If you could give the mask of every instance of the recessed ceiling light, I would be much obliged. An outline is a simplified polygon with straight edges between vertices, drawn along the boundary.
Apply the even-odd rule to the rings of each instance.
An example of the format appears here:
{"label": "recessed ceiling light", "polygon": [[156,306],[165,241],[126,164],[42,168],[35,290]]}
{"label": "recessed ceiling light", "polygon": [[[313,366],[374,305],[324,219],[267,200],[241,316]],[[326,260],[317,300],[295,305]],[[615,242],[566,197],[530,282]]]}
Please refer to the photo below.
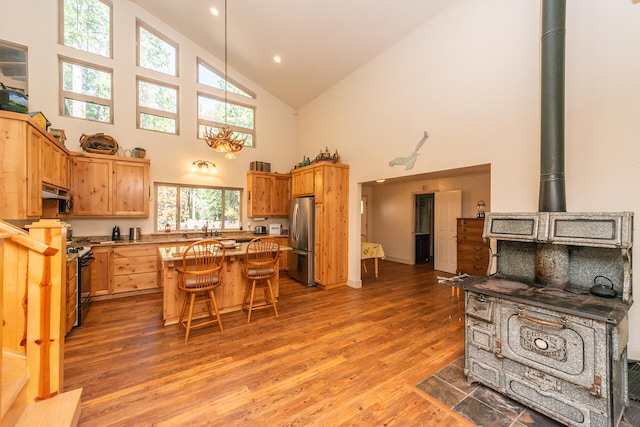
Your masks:
{"label": "recessed ceiling light", "polygon": [[210,10],[211,13],[215,16],[219,16],[219,12],[215,7],[211,7]]}
{"label": "recessed ceiling light", "polygon": [[385,179],[380,179],[376,180],[377,183],[381,183],[385,182]]}
{"label": "recessed ceiling light", "polygon": [[281,57],[276,55],[275,57],[274,55],[274,61],[277,63],[281,63],[282,59],[281,61]]}

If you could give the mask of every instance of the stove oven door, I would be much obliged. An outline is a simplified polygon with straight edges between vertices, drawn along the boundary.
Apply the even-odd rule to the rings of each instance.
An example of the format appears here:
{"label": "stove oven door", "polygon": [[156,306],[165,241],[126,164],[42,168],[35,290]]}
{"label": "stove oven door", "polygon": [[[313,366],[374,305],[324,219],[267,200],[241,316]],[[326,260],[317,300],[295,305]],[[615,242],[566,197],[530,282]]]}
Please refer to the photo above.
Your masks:
{"label": "stove oven door", "polygon": [[577,385],[590,389],[598,382],[597,378],[606,378],[605,358],[596,356],[606,354],[606,326],[602,323],[583,318],[567,315],[553,311],[531,306],[524,307],[508,302],[501,306],[500,325],[501,352],[504,357]]}

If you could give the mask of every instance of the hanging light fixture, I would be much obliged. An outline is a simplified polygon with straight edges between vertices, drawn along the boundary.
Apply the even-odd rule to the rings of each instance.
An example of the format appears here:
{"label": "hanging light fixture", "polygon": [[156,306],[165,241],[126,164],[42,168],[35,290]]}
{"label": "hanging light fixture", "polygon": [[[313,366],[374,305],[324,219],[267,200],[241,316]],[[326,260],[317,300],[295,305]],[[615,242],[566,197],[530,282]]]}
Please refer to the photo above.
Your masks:
{"label": "hanging light fixture", "polygon": [[246,141],[246,137],[241,137],[232,129],[227,124],[227,114],[228,104],[227,100],[228,88],[228,66],[227,61],[228,57],[227,34],[227,0],[225,0],[224,11],[224,17],[225,21],[224,25],[225,33],[225,47],[224,60],[225,64],[224,75],[225,86],[224,95],[224,123],[226,124],[218,129],[210,128],[206,131],[205,140],[209,146],[218,152],[225,153],[225,158],[230,159],[236,159],[235,153],[240,151],[243,147]]}
{"label": "hanging light fixture", "polygon": [[217,173],[217,169],[215,163],[209,161],[201,160],[197,160],[192,162],[191,171],[196,172],[215,174]]}

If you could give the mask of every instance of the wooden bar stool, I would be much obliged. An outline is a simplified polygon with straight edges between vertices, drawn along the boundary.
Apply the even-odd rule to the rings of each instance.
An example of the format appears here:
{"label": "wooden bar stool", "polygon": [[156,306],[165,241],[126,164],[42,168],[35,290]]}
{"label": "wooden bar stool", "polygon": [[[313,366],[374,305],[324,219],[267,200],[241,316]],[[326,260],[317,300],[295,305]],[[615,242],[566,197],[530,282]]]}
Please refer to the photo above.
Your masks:
{"label": "wooden bar stool", "polygon": [[[202,240],[190,244],[183,253],[182,266],[176,268],[178,275],[178,289],[186,293],[185,295],[178,323],[178,328],[185,327],[186,331],[185,338],[187,344],[191,328],[205,326],[217,322],[221,332],[223,328],[215,296],[214,289],[221,285],[221,279],[220,274],[225,257],[225,248],[218,240]],[[209,317],[192,325],[193,314],[195,303],[206,302]],[[189,306],[188,316],[185,325],[184,317],[187,306]]]}
{"label": "wooden bar stool", "polygon": [[[244,296],[242,309],[248,308],[248,323],[250,322],[252,311],[256,309],[273,307],[276,317],[278,317],[278,312],[271,282],[271,278],[275,277],[278,267],[278,261],[280,250],[280,246],[276,239],[272,237],[260,237],[252,240],[247,245],[245,257],[242,261],[242,271],[243,275],[248,281]],[[254,308],[254,300],[256,288],[262,288],[264,293],[265,300],[265,304]],[[247,306],[247,297],[250,297],[248,307]]]}

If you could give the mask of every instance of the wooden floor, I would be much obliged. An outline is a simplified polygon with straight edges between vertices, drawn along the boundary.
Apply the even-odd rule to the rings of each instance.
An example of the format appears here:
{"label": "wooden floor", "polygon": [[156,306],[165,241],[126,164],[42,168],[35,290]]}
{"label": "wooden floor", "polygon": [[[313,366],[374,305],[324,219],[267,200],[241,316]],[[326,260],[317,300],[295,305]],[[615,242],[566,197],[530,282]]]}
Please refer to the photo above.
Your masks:
{"label": "wooden floor", "polygon": [[94,303],[83,325],[73,329],[67,337],[65,355],[65,390],[83,387],[81,426],[171,426],[215,424],[233,426],[247,425],[264,426],[465,426],[449,412],[430,403],[413,386],[439,366],[463,352],[463,322],[458,320],[458,306],[448,287],[437,284],[436,273],[427,266],[410,266],[382,260],[379,279],[374,278],[372,265],[363,276],[363,289],[342,288],[324,291],[306,287],[287,278],[281,280],[278,308],[280,318],[275,318],[272,311],[262,310],[254,312],[251,323],[246,325],[246,313],[222,314],[224,332],[220,333],[216,326],[193,330],[188,344],[184,344],[184,330],[161,326],[162,301],[160,293]]}

